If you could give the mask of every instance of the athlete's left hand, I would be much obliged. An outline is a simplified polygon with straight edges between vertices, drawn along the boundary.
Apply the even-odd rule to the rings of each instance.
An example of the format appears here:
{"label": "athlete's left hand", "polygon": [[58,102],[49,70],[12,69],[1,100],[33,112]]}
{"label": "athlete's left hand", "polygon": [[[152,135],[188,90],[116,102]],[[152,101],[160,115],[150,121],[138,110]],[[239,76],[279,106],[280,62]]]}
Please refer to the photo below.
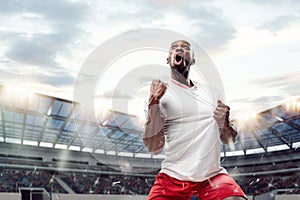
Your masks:
{"label": "athlete's left hand", "polygon": [[219,128],[223,128],[223,127],[228,125],[229,121],[230,107],[226,105],[220,100],[217,101],[217,106],[214,112],[214,119],[215,119],[217,124]]}

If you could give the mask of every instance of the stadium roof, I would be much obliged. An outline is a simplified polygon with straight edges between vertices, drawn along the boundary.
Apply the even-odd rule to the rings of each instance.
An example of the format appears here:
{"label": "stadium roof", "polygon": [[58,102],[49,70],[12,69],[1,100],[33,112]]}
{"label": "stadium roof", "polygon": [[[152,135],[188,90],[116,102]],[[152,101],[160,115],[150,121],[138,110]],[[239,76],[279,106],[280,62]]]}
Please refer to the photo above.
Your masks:
{"label": "stadium roof", "polygon": [[[0,87],[0,105],[1,109],[0,120],[1,124],[0,131],[0,142],[13,143],[53,148],[58,148],[81,151],[87,151],[98,153],[117,155],[135,156],[142,155],[151,156],[148,152],[143,143],[142,134],[143,127],[139,120],[136,116],[114,111],[109,111],[105,117],[95,118],[92,113],[83,113],[80,108],[79,104],[70,101],[44,95],[17,91],[4,87]],[[238,139],[235,143],[228,145],[221,144],[222,156],[243,155],[254,153],[266,153],[272,151],[287,149],[292,149],[300,146],[300,118],[299,114],[300,106],[300,99],[294,100],[257,114],[255,117],[241,120],[236,120],[237,127],[239,128],[239,135]]]}

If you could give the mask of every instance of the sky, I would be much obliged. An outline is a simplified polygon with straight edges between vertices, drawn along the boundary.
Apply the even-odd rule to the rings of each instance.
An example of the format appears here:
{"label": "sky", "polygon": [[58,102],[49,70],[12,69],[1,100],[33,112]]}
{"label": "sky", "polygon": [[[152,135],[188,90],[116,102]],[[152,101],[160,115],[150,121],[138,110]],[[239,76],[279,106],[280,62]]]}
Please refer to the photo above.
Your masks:
{"label": "sky", "polygon": [[[0,84],[7,85],[61,98],[72,100],[76,81],[84,63],[92,52],[106,41],[113,37],[126,32],[146,28],[151,28],[175,31],[193,40],[203,48],[214,64],[221,78],[224,87],[226,103],[230,105],[234,118],[241,114],[257,113],[285,102],[299,97],[300,77],[299,57],[300,49],[300,1],[294,0],[227,0],[221,1],[213,0],[209,1],[175,0],[79,0],[44,1],[36,0],[2,0],[0,10]],[[109,74],[107,80],[103,85],[111,85],[109,81],[117,82],[115,72],[127,72],[118,70]],[[106,97],[110,95],[113,88],[108,87],[101,93]],[[155,54],[151,54],[152,60],[159,58]]]}

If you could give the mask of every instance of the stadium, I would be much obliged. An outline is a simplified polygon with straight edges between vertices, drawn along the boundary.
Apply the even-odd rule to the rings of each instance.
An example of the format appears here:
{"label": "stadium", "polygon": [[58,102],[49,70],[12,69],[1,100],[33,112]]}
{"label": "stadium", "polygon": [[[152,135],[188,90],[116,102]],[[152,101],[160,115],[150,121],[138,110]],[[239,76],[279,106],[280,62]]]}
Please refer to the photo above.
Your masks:
{"label": "stadium", "polygon": [[[159,170],[161,161],[164,157],[163,153],[156,156],[149,154],[143,143],[142,135],[143,127],[140,119],[136,116],[110,110],[105,115],[95,118],[93,113],[82,112],[78,103],[50,96],[22,91],[7,87],[1,85],[0,92],[1,101],[0,156],[0,199],[7,200],[66,199],[145,199]],[[221,163],[244,190],[250,200],[255,199],[270,199],[291,200],[300,199],[300,99],[295,99],[251,116],[247,116],[233,120],[239,130],[239,136],[237,142],[227,145],[221,144]]]}
{"label": "stadium", "polygon": [[[234,199],[243,199],[244,192],[249,200],[300,200],[300,76],[299,59],[300,29],[300,0],[229,0],[225,1],[209,0],[113,0],[53,0],[49,1],[31,0],[2,0],[0,8],[1,25],[0,32],[0,200],[146,200],[148,195],[156,200],[161,195],[176,199],[186,198],[191,200]],[[188,93],[179,93],[172,100],[183,99],[179,104],[167,103],[165,112],[176,111],[175,115],[161,117],[159,112],[152,118],[165,124],[147,123],[146,130],[150,127],[161,129],[144,131],[146,105],[143,100],[149,93],[149,86],[154,79],[164,81],[158,88],[170,86],[170,66],[171,77],[189,87],[192,99],[197,99],[197,106],[186,100]],[[161,182],[160,188],[156,177],[160,171],[173,178],[168,182]],[[158,96],[148,99],[148,112],[154,104],[160,103],[161,92]],[[222,166],[237,183],[225,175]],[[199,105],[211,108],[205,113]],[[175,69],[185,77],[176,76]],[[148,150],[155,152],[162,150],[159,154],[151,154]],[[235,141],[236,132],[233,125],[239,130]],[[166,96],[173,91],[168,88]],[[182,113],[189,118],[182,118]]]}

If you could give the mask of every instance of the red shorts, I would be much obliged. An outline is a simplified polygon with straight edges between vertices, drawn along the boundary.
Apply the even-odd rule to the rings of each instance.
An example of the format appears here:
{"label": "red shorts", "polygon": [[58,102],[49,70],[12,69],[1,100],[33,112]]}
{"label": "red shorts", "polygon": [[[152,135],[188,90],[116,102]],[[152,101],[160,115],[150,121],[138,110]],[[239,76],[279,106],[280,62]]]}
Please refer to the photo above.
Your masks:
{"label": "red shorts", "polygon": [[156,177],[156,179],[148,197],[147,200],[189,200],[193,195],[197,197],[201,200],[221,200],[227,197],[234,196],[240,196],[246,199],[248,199],[240,187],[229,175],[225,174],[220,174],[202,182],[183,181],[173,178],[168,175],[164,173],[159,173]]}

